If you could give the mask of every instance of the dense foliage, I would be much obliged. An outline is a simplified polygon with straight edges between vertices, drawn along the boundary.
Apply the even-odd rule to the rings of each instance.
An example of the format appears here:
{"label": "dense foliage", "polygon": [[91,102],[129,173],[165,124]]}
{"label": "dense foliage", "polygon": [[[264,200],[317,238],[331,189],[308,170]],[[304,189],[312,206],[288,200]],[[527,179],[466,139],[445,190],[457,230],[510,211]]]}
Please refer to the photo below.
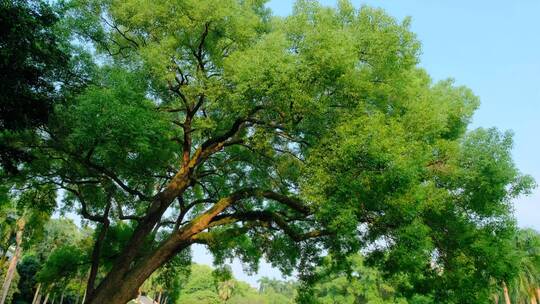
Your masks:
{"label": "dense foliage", "polygon": [[[420,44],[409,28],[409,18],[400,23],[382,11],[366,7],[355,9],[348,1],[340,1],[337,8],[324,7],[313,1],[297,1],[291,17],[275,18],[261,0],[237,1],[213,1],[73,0],[60,4],[61,18],[36,24],[39,35],[54,36],[74,44],[60,49],[68,52],[49,63],[80,72],[81,80],[72,85],[43,84],[47,96],[33,96],[48,106],[46,118],[24,109],[34,102],[18,104],[18,96],[1,102],[40,127],[31,133],[1,131],[24,149],[26,162],[8,155],[13,165],[2,181],[10,205],[34,193],[50,198],[59,195],[61,203],[37,199],[33,206],[50,215],[51,204],[60,212],[74,212],[90,223],[93,231],[51,248],[44,257],[36,256],[43,265],[35,277],[50,294],[80,294],[81,277],[86,281],[85,303],[123,304],[137,296],[140,286],[147,284],[169,292],[170,299],[200,302],[202,296],[225,302],[235,300],[235,290],[250,290],[221,273],[213,282],[185,283],[190,263],[189,247],[193,244],[207,245],[220,269],[229,258],[237,257],[254,271],[262,257],[287,274],[297,270],[304,290],[315,290],[314,298],[298,296],[305,301],[361,301],[411,301],[415,303],[486,303],[504,286],[533,281],[532,275],[521,276],[520,268],[535,269],[537,253],[516,254],[516,229],[511,200],[533,188],[533,179],[520,173],[511,159],[512,134],[494,129],[467,129],[479,101],[470,90],[447,80],[434,83],[418,65]],[[342,275],[365,290],[346,291]],[[323,283],[316,281],[327,267],[331,272]],[[55,31],[39,30],[54,21]],[[61,102],[51,102],[46,98],[59,95]],[[28,68],[47,68],[49,61]],[[74,284],[70,292],[56,287]],[[4,48],[14,53],[14,45]]]}
{"label": "dense foliage", "polygon": [[69,90],[75,92],[85,84],[89,76],[79,64],[83,62],[79,52],[75,52],[75,47],[69,45],[67,33],[57,27],[60,20],[60,11],[39,0],[1,0],[0,5],[0,72],[0,130],[0,168],[11,173],[17,172],[18,163],[31,160],[32,156],[27,149],[28,142],[36,129],[46,124],[55,104],[62,102],[65,93]]}

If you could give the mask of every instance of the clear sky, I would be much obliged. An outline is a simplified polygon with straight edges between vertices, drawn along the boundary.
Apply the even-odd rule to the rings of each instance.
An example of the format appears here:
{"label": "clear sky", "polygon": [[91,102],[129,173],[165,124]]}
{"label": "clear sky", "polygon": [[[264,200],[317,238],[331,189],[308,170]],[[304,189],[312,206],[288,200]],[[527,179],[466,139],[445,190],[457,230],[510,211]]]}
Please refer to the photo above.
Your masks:
{"label": "clear sky", "polygon": [[[356,8],[364,4],[385,9],[389,14],[400,20],[407,16],[412,16],[412,31],[416,33],[422,44],[421,66],[425,68],[435,80],[454,78],[457,84],[469,86],[481,98],[481,106],[474,117],[473,127],[496,127],[502,130],[513,130],[515,142],[513,154],[518,167],[524,172],[531,175],[540,183],[540,0],[518,0],[514,1],[492,0],[379,0],[353,1]],[[532,227],[540,231],[540,192],[537,188],[531,196],[517,199],[514,204],[519,226]],[[281,277],[280,273],[267,264],[263,263],[258,274],[253,276],[248,276],[243,272],[240,264],[236,261],[232,266],[236,277],[255,285],[260,276]],[[283,16],[290,14],[294,1],[290,0],[272,0],[268,4],[275,14]],[[211,264],[211,258],[202,247],[196,247],[193,253],[195,262]],[[321,0],[324,5],[335,5],[335,0]]]}

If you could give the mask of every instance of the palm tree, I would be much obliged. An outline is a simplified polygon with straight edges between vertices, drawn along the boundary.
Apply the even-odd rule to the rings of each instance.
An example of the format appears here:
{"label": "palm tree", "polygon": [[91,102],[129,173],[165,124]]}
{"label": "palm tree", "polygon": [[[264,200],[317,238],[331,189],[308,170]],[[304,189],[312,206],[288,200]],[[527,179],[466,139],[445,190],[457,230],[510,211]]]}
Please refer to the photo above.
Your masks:
{"label": "palm tree", "polygon": [[536,231],[532,229],[523,229],[518,232],[516,238],[516,249],[519,256],[519,272],[515,279],[510,283],[514,300],[518,303],[530,301],[531,304],[537,304],[540,299],[539,289],[540,285],[540,234]]}
{"label": "palm tree", "polygon": [[517,277],[513,283],[514,290],[514,294],[516,302],[523,301],[530,299],[530,304],[537,304],[537,301],[535,293],[536,288],[538,285],[538,271],[531,263],[529,259],[526,258],[521,261],[520,266],[520,271]]}
{"label": "palm tree", "polygon": [[229,279],[218,284],[218,296],[225,302],[227,302],[231,297],[233,292],[236,285],[236,283],[234,279]]}

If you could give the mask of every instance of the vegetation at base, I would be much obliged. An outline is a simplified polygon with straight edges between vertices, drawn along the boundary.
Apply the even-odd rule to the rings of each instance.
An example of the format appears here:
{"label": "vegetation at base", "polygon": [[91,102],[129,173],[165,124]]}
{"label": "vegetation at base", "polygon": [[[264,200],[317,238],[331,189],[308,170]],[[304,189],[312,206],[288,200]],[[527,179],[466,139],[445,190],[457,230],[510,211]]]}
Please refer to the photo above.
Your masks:
{"label": "vegetation at base", "polygon": [[[398,278],[385,276],[383,272],[367,265],[365,257],[360,253],[349,257],[345,266],[329,256],[325,257],[308,281],[291,280],[287,281],[263,277],[258,282],[257,288],[235,278],[227,265],[213,268],[206,265],[192,264],[188,256],[179,256],[152,275],[139,289],[139,293],[154,299],[160,299],[162,304],[186,304],[190,303],[213,304],[225,303],[234,304],[271,304],[302,303],[325,304],[341,303],[360,304],[364,303],[437,304],[435,293],[417,291],[414,295],[402,293],[401,284],[410,284],[405,277]],[[49,293],[49,299],[58,303],[61,298],[63,303],[80,303],[84,296],[90,265],[93,239],[98,232],[89,227],[80,228],[70,220],[60,219],[47,219],[42,225],[43,233],[39,242],[30,242],[25,249],[25,253],[17,267],[17,272],[10,289],[7,303],[30,304],[33,300],[39,286],[42,300]],[[509,253],[515,257],[517,276],[506,283],[509,289],[508,295],[512,303],[530,303],[531,298],[537,298],[538,287],[540,283],[540,233],[531,229],[519,229],[513,239]],[[489,287],[491,303],[504,303],[504,290],[502,285],[493,280]],[[115,248],[121,237],[109,239],[105,246]],[[10,246],[10,240],[4,240],[1,245]],[[7,267],[4,263],[1,269],[4,273]]]}
{"label": "vegetation at base", "polygon": [[[420,43],[410,29],[410,18],[399,22],[381,10],[340,1],[334,9],[314,1],[298,0],[290,17],[275,17],[262,0],[155,1],[137,0],[70,0],[57,2],[2,0],[0,54],[1,74],[0,155],[1,268],[4,275],[0,301],[49,301],[124,304],[148,288],[166,302],[228,302],[260,297],[309,303],[351,302],[480,303],[538,298],[538,232],[517,229],[512,203],[532,190],[536,183],[516,167],[511,156],[512,132],[470,127],[470,121],[480,102],[471,90],[448,80],[434,82],[419,65]],[[225,264],[236,257],[252,272],[263,258],[286,274],[299,274],[294,292],[287,283],[263,283],[258,293],[234,279]],[[216,270],[192,265],[190,247],[195,244],[205,245],[215,258]],[[82,218],[82,224],[50,219],[54,213]]]}

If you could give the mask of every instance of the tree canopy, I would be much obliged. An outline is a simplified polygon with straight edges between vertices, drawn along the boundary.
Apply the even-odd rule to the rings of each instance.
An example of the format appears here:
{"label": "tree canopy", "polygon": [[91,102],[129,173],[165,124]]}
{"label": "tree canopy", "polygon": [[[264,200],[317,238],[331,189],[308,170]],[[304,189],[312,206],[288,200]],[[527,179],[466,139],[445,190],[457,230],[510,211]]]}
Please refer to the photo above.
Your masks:
{"label": "tree canopy", "polygon": [[[2,0],[0,4],[0,68],[1,72],[0,77],[0,164],[2,169],[10,173],[17,171],[18,163],[31,160],[31,153],[27,152],[28,141],[35,129],[46,124],[55,104],[63,101],[66,90],[76,92],[88,79],[83,67],[77,64],[83,61],[78,52],[68,42],[68,33],[59,28],[61,13],[59,9],[51,6],[40,0]],[[24,134],[23,140],[19,137]]]}
{"label": "tree canopy", "polygon": [[[381,10],[367,7],[356,9],[348,1],[340,1],[337,8],[324,7],[313,1],[297,1],[290,17],[274,17],[260,0],[195,1],[75,0],[65,2],[61,27],[84,52],[91,80],[54,105],[49,118],[28,147],[32,161],[20,165],[14,189],[50,185],[62,192],[61,210],[74,211],[97,226],[91,264],[86,303],[125,303],[136,296],[137,290],[152,273],[196,243],[208,246],[218,265],[235,256],[254,270],[262,256],[287,274],[296,269],[307,283],[314,275],[324,253],[331,254],[336,267],[347,267],[347,255],[364,251],[367,263],[378,268],[404,298],[424,293],[439,303],[485,302],[492,294],[491,285],[516,276],[506,251],[516,230],[510,200],[529,191],[535,182],[517,169],[511,157],[512,134],[494,129],[467,129],[479,100],[467,87],[456,86],[451,79],[435,83],[419,65],[420,43],[409,28],[410,19],[399,22]],[[113,240],[116,247],[103,246]]]}

